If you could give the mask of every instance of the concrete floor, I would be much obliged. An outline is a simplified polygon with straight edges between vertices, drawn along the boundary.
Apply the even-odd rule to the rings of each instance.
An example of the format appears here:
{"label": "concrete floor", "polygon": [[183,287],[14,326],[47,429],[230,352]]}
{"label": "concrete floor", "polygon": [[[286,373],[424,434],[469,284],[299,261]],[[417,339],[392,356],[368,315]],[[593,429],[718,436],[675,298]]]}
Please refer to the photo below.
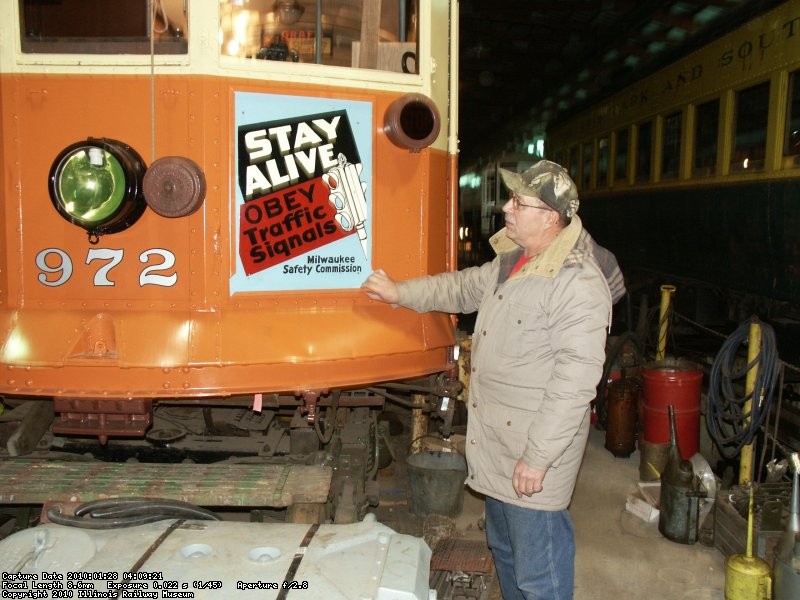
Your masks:
{"label": "concrete floor", "polygon": [[592,429],[589,442],[570,511],[577,535],[575,600],[638,600],[642,598],[665,600],[724,600],[725,556],[718,549],[697,543],[692,545],[675,543],[663,537],[658,530],[657,522],[649,523],[625,511],[627,493],[636,491],[639,478],[640,452],[636,451],[628,458],[617,458],[604,448],[605,432]]}
{"label": "concrete floor", "polygon": [[[576,575],[574,600],[637,600],[644,598],[663,600],[724,600],[725,558],[718,549],[698,543],[691,545],[675,543],[663,537],[658,530],[657,521],[647,522],[625,510],[627,494],[637,491],[640,455],[637,449],[629,458],[617,458],[605,448],[605,432],[593,428],[570,511],[576,531]],[[440,539],[451,536],[473,540],[485,540],[482,529],[483,499],[465,490],[463,511],[453,519],[417,518],[405,515],[401,491],[388,489],[389,498],[382,496],[379,518],[399,531],[423,536],[433,548]],[[481,596],[482,600],[502,600],[496,580],[490,575],[486,592]],[[395,477],[402,476],[402,463],[388,470]],[[389,500],[393,492],[398,502]]]}

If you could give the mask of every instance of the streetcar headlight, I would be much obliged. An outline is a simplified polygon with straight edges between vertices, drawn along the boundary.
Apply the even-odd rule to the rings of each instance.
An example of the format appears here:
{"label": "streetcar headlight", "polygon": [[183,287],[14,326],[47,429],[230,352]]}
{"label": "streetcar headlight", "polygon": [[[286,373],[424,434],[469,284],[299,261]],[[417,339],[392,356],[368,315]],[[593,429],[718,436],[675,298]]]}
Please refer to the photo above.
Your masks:
{"label": "streetcar headlight", "polygon": [[437,139],[441,126],[441,118],[437,108],[431,99],[423,95],[414,93],[402,96],[393,102],[387,110],[384,121],[384,132],[396,146],[416,152],[431,145]]}
{"label": "streetcar headlight", "polygon": [[141,215],[146,207],[142,192],[142,180],[146,167],[140,156],[126,144],[115,140],[90,138],[84,142],[79,142],[66,147],[56,158],[51,166],[49,178],[49,189],[51,200],[61,216],[70,222],[86,229],[91,242],[95,243],[100,235],[118,232],[130,227]]}

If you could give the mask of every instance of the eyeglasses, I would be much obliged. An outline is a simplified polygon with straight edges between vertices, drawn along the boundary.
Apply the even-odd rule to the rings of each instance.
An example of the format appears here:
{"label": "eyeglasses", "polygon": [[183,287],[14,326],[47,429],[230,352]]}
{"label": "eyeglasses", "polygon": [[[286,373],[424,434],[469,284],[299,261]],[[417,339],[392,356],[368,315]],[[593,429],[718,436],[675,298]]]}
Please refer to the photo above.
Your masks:
{"label": "eyeglasses", "polygon": [[548,206],[527,204],[521,201],[521,197],[515,193],[510,196],[509,199],[512,203],[513,209],[516,211],[520,209],[520,207],[531,208],[548,211],[554,210]]}

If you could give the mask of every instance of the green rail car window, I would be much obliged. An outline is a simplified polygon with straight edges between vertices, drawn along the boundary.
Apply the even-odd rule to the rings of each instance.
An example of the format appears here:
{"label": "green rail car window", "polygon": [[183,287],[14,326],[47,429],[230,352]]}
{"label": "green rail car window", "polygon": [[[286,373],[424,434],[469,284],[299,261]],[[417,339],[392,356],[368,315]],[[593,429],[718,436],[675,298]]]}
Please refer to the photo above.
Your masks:
{"label": "green rail car window", "polygon": [[565,151],[561,150],[551,151],[547,150],[549,151],[545,154],[551,156],[553,161],[560,165],[564,166],[566,169],[566,158]]}
{"label": "green rail car window", "polygon": [[505,203],[505,199],[500,198],[497,187],[496,188],[497,181],[495,172],[487,172],[485,176],[485,184],[484,189],[485,197],[481,199],[484,204],[489,204],[494,207],[498,202],[498,200],[502,200],[501,205]]}
{"label": "green rail car window", "polygon": [[577,146],[574,146],[569,149],[568,154],[568,163],[567,168],[569,172],[570,176],[574,181],[578,181],[578,151],[579,151]]}
{"label": "green rail car window", "polygon": [[606,188],[608,185],[608,173],[609,151],[609,141],[608,137],[603,137],[598,140],[597,181],[597,188]]}
{"label": "green rail car window", "polygon": [[499,197],[497,183],[497,176],[495,171],[487,169],[485,173],[485,184],[482,191],[481,207],[480,235],[482,239],[487,239],[496,231],[495,227],[497,219],[502,215],[500,209],[507,199]]}
{"label": "green rail car window", "polygon": [[582,191],[591,189],[592,170],[593,152],[593,142],[589,141],[582,145],[582,166],[581,175],[582,173],[581,186]]}
{"label": "green rail car window", "polygon": [[785,141],[784,154],[787,156],[795,156],[794,160],[795,164],[800,164],[800,71],[795,71],[790,75],[789,86],[787,125],[785,136]]}
{"label": "green rail car window", "polygon": [[615,182],[626,182],[627,178],[629,145],[629,140],[628,129],[621,129],[616,132],[616,145],[615,154],[614,177]]}
{"label": "green rail car window", "polygon": [[152,27],[153,41],[152,50],[157,54],[185,54],[188,49],[188,25],[185,0],[153,0],[151,13],[149,0],[19,0],[21,48],[23,53],[96,54],[151,54],[150,32]]}
{"label": "green rail car window", "polygon": [[769,81],[740,91],[736,94],[735,107],[735,116],[734,143],[731,161],[731,172],[738,172],[763,169],[766,152],[766,144],[769,98]]}
{"label": "green rail car window", "polygon": [[266,60],[315,63],[334,66],[376,69],[401,73],[417,73],[417,35],[418,17],[415,0],[322,0],[318,2],[305,0],[220,0],[220,41],[222,55]]}
{"label": "green rail car window", "polygon": [[561,165],[567,168],[569,163],[569,158],[567,149],[562,149],[557,152],[556,157],[556,162]]}
{"label": "green rail car window", "polygon": [[638,139],[636,147],[636,170],[635,181],[639,183],[651,181],[652,151],[652,122],[646,122],[638,126]]}
{"label": "green rail car window", "polygon": [[682,118],[682,112],[677,112],[664,117],[664,126],[662,146],[662,179],[674,179],[678,177],[680,165],[680,161]]}
{"label": "green rail car window", "polygon": [[716,170],[718,143],[720,104],[719,98],[697,105],[696,112],[694,138],[694,150],[693,173],[694,177],[702,177],[714,175]]}

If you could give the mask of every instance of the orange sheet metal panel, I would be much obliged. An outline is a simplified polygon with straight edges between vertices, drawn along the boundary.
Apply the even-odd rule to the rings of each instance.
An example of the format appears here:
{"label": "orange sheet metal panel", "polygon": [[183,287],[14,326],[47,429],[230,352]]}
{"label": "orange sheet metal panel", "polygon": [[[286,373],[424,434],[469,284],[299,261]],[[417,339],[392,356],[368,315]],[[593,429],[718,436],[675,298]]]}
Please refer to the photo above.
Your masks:
{"label": "orange sheet metal panel", "polygon": [[[271,122],[270,101],[296,98],[300,107],[350,102],[370,116],[371,209],[371,265],[402,279],[447,268],[450,202],[447,191],[448,157],[444,151],[428,149],[415,153],[394,146],[381,132],[383,114],[398,93],[313,88],[304,85],[194,76],[158,76],[152,96],[149,76],[4,75],[0,89],[2,107],[3,197],[3,260],[0,290],[0,394],[103,397],[194,397],[356,386],[445,370],[453,333],[450,317],[439,314],[420,315],[370,301],[357,287],[318,289],[232,289],[237,265],[237,220],[242,218],[234,200],[238,187],[237,132],[246,103],[253,98],[264,103],[264,122]],[[187,217],[166,218],[148,209],[132,227],[89,244],[86,231],[57,215],[48,193],[48,177],[53,160],[63,148],[90,137],[119,139],[136,150],[148,165],[162,156],[189,157],[201,167],[208,191],[201,209]],[[170,285],[149,285],[160,276]],[[256,121],[243,124],[257,130]]]}

